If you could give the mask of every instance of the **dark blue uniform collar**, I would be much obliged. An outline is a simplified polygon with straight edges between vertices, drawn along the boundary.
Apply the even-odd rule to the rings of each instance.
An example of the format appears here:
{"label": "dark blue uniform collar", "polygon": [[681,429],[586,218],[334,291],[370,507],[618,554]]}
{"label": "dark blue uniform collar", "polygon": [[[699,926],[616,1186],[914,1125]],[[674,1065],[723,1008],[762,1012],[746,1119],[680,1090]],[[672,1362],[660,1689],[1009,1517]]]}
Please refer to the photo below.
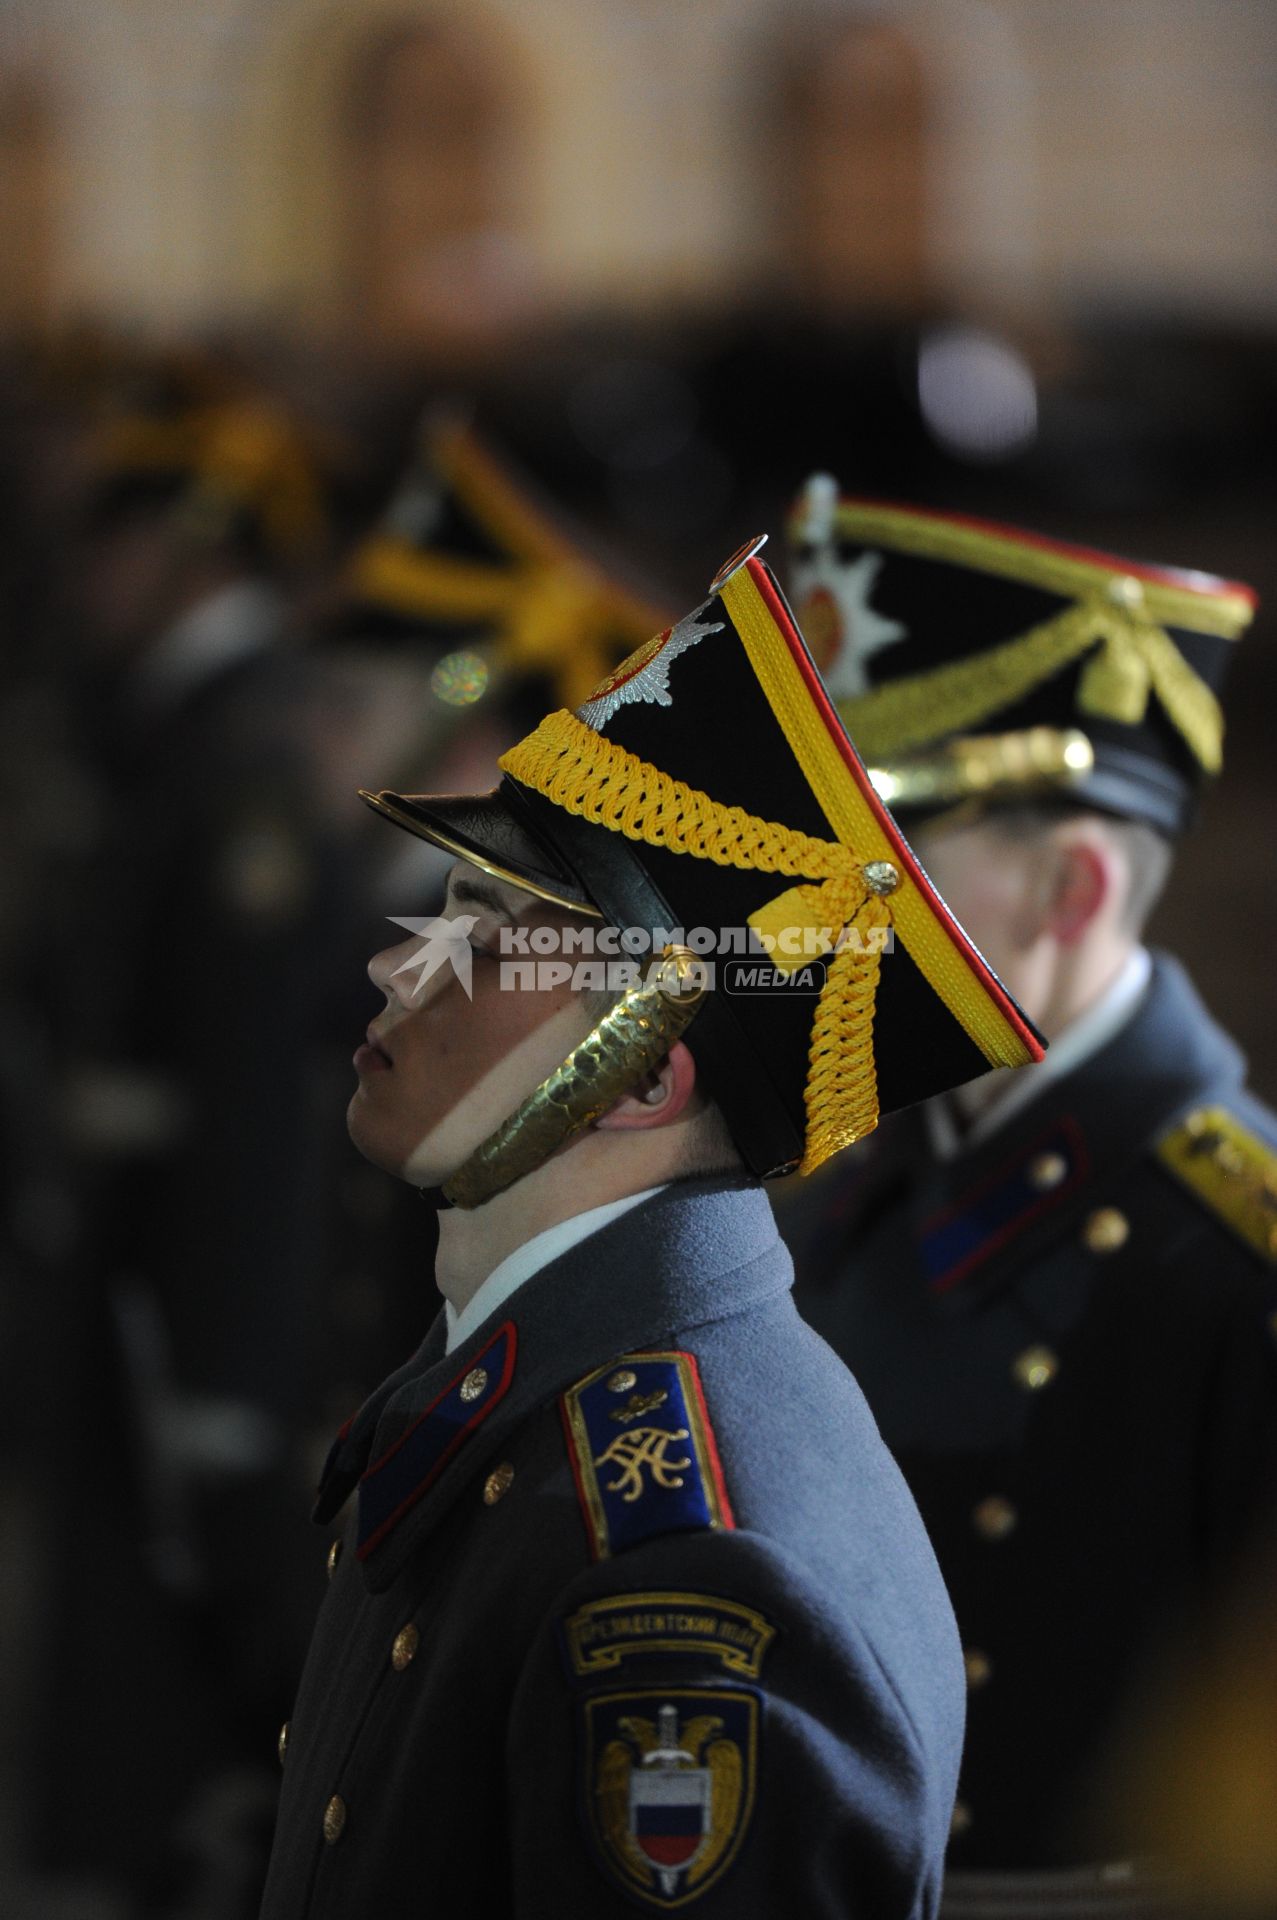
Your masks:
{"label": "dark blue uniform collar", "polygon": [[1245,1061],[1232,1040],[1215,1024],[1179,963],[1155,952],[1150,983],[1130,1019],[1112,1040],[1059,1081],[1048,1081],[1041,1094],[973,1148],[941,1164],[932,1157],[920,1111],[899,1117],[860,1181],[853,1184],[838,1227],[841,1244],[869,1229],[879,1209],[904,1198],[923,1277],[935,1295],[961,1311],[1018,1273],[1058,1237],[1074,1230],[1081,1214],[1102,1201],[1095,1170],[1112,1186],[1178,1116],[1196,1102],[1234,1098],[1244,1079]]}
{"label": "dark blue uniform collar", "polygon": [[[530,1278],[504,1307],[447,1355],[442,1312],[413,1360],[385,1383],[337,1438],[321,1483],[315,1518],[328,1522],[358,1483],[360,1504],[356,1547],[371,1587],[386,1586],[411,1550],[486,1462],[504,1435],[612,1355],[668,1344],[671,1336],[741,1311],[792,1284],[792,1269],[766,1197],[755,1182],[733,1177],[675,1183],[567,1251]],[[482,1432],[483,1445],[469,1445]]]}
{"label": "dark blue uniform collar", "polygon": [[970,1156],[960,1156],[956,1166],[969,1172],[1006,1153],[1009,1141],[1026,1140],[1048,1128],[1059,1114],[1067,1114],[1077,1124],[1095,1163],[1110,1166],[1115,1156],[1137,1154],[1180,1110],[1206,1094],[1234,1089],[1244,1080],[1245,1063],[1239,1049],[1211,1017],[1181,965],[1169,955],[1155,951],[1150,982],[1129,1021],[1110,1042],[1015,1115],[1013,1128],[995,1133]]}

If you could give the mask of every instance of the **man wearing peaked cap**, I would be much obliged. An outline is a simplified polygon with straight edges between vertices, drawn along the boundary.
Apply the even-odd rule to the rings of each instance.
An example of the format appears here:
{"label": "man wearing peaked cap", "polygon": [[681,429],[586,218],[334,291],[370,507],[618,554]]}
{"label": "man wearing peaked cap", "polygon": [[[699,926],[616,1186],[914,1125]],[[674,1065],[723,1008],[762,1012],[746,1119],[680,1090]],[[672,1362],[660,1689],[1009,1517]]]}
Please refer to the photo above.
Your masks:
{"label": "man wearing peaked cap", "polygon": [[359,1053],[349,1126],[366,1156],[421,1188],[441,1212],[437,1281],[445,1303],[419,1350],[342,1429],[322,1480],[316,1518],[332,1529],[328,1587],[283,1753],[283,1796],[264,1917],[442,1910],[591,1916],[689,1908],[708,1915],[774,1914],[779,1905],[913,1920],[934,1914],[961,1737],[962,1679],[947,1603],[915,1512],[849,1375],[792,1310],[790,1274],[758,1177],[798,1164],[811,1168],[874,1126],[879,1111],[1041,1051],[1036,1037],[955,923],[869,787],[767,570],[751,549],[722,571],[706,601],[505,754],[500,788],[470,798],[367,794],[377,812],[454,852],[447,916],[371,963],[387,1002]]}
{"label": "man wearing peaked cap", "polygon": [[1244,1063],[1171,958],[1144,950],[1141,931],[1200,790],[1222,759],[1218,685],[1255,602],[1247,588],[1205,575],[1143,565],[942,514],[846,499],[823,476],[810,483],[792,519],[792,584],[800,617],[848,729],[946,897],[1052,1044],[1046,1060],[1005,1086],[978,1082],[901,1118],[840,1174],[780,1211],[796,1259],[800,1310],[850,1360],[927,1521],[963,1635],[970,1705],[948,1885],[954,1913],[1035,1913],[1068,1896],[1087,1910],[1134,1897],[1129,1876],[1104,1874],[1132,1843],[1111,1819],[1116,1740],[1139,1703],[1181,1671],[1170,1649],[1210,1633],[1217,1597],[1277,1489],[1277,1286],[1277,1121],[1244,1090]]}

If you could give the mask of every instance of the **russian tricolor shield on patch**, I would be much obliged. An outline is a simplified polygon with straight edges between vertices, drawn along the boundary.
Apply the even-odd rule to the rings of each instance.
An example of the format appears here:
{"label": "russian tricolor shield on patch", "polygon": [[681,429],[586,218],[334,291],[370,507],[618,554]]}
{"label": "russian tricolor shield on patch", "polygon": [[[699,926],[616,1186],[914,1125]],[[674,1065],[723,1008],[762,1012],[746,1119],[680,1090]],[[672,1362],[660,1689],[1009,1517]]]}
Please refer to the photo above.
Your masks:
{"label": "russian tricolor shield on patch", "polygon": [[716,1883],[733,1861],[744,1838],[754,1800],[758,1720],[758,1698],[742,1690],[705,1688],[638,1691],[597,1697],[584,1702],[587,1824],[601,1865],[631,1894],[662,1910],[686,1906]]}

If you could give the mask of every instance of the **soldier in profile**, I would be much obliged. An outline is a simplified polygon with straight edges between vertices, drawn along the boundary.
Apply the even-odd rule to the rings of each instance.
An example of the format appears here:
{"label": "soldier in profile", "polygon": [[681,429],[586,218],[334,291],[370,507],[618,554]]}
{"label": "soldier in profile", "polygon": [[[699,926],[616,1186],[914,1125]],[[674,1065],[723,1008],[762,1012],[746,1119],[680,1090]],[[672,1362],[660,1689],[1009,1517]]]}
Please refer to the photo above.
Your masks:
{"label": "soldier in profile", "polygon": [[1051,1044],[1045,1061],[1012,1080],[979,1080],[903,1116],[780,1215],[796,1259],[800,1309],[850,1363],[917,1498],[948,1584],[963,1640],[970,1718],[950,1860],[952,1898],[964,1872],[994,1873],[998,1913],[1039,1912],[1046,1897],[1129,1898],[1130,1827],[1095,1819],[1106,1768],[1157,1666],[1208,1638],[1234,1562],[1272,1502],[1277,1458],[1277,1354],[1273,1340],[1277,1120],[1245,1090],[1245,1063],[1171,956],[1146,950],[1142,933],[1201,789],[1221,762],[1219,683],[1255,605],[1248,588],[1212,576],[1128,562],[1000,526],[838,497],[825,477],[811,482],[793,518],[792,584],[801,622],[873,779],[961,920]]}
{"label": "soldier in profile", "polygon": [[293,1716],[280,1735],[284,1790],[263,1920],[418,1911],[581,1917],[688,1909],[710,1916],[773,1915],[780,1909],[919,1920],[935,1915],[962,1732],[963,1678],[949,1607],[917,1515],[849,1374],[793,1311],[790,1268],[759,1181],[781,1169],[813,1169],[895,1107],[990,1069],[1038,1058],[1041,1044],[952,919],[868,785],[755,544],[722,570],[704,603],[507,751],[494,792],[456,797],[366,793],[377,813],[453,853],[446,913],[370,964],[386,1002],[358,1052],[349,1127],[363,1153],[439,1208],[438,1312],[422,1273],[423,1345],[346,1423],[331,1449],[315,1515],[329,1531],[327,1588]]}

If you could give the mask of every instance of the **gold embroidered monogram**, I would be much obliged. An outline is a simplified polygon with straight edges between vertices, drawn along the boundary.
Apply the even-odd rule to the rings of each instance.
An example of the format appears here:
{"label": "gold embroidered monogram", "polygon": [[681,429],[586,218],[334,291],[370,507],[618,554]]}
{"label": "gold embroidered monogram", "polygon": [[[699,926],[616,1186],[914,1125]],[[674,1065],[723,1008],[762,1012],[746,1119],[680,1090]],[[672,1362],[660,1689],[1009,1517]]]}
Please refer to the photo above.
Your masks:
{"label": "gold embroidered monogram", "polygon": [[619,1435],[593,1460],[596,1467],[612,1465],[619,1469],[619,1478],[606,1484],[606,1492],[620,1494],[625,1503],[631,1504],[639,1499],[645,1490],[644,1468],[650,1471],[652,1485],[666,1490],[683,1486],[681,1474],[693,1464],[689,1455],[672,1461],[667,1456],[672,1446],[689,1438],[689,1430],[685,1428],[670,1430],[653,1427],[641,1427]]}
{"label": "gold embroidered monogram", "polygon": [[607,1558],[657,1534],[692,1529],[732,1528],[734,1520],[693,1354],[668,1350],[614,1356],[563,1394],[560,1407],[573,1475],[594,1558]]}

